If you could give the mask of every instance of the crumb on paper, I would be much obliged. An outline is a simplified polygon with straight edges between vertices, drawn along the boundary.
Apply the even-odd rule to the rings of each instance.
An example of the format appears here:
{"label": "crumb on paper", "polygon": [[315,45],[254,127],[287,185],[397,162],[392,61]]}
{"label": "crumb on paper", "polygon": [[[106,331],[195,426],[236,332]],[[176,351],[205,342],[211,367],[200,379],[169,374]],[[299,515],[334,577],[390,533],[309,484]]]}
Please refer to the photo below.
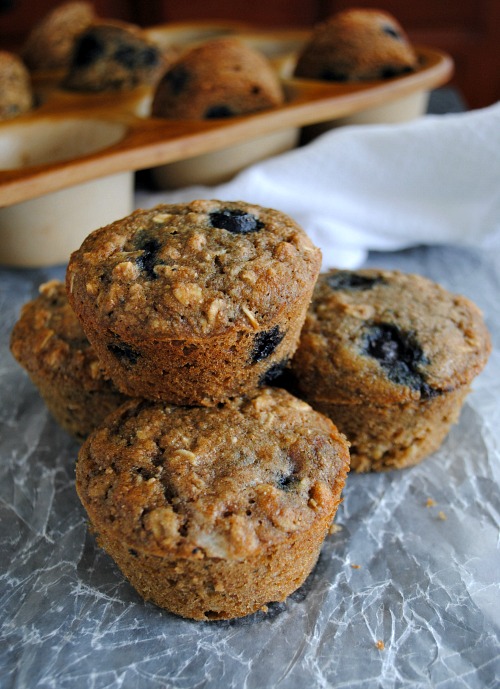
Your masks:
{"label": "crumb on paper", "polygon": [[352,569],[360,569],[361,567],[361,565],[357,564],[351,563],[351,565],[350,565]]}
{"label": "crumb on paper", "polygon": [[436,506],[436,501],[433,499],[429,497],[425,504],[427,508]]}
{"label": "crumb on paper", "polygon": [[341,531],[342,531],[342,526],[334,523],[332,523],[329,530],[329,534],[332,535]]}
{"label": "crumb on paper", "polygon": [[267,605],[263,605],[260,609],[263,613],[267,613],[269,610],[269,609]]}
{"label": "crumb on paper", "polygon": [[438,516],[439,519],[443,521],[447,520],[447,516],[443,511],[439,511],[437,516]]}
{"label": "crumb on paper", "polygon": [[383,641],[378,639],[375,645],[378,650],[383,650],[385,649],[385,645]]}

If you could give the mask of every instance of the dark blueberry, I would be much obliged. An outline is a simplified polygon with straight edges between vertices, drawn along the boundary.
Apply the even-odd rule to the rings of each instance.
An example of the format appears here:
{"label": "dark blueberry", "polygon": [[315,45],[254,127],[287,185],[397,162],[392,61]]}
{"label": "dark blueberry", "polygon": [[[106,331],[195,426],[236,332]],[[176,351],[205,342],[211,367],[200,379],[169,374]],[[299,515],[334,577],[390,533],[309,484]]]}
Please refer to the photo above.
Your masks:
{"label": "dark blueberry", "polygon": [[204,115],[204,119],[209,119],[226,118],[231,117],[235,115],[234,111],[227,105],[216,105],[208,108]]}
{"label": "dark blueberry", "polygon": [[220,228],[231,232],[235,234],[245,234],[258,231],[264,227],[264,223],[259,220],[254,216],[241,210],[226,210],[212,212],[209,216],[211,227]]}
{"label": "dark blueberry", "polygon": [[166,502],[171,505],[174,512],[179,510],[178,504],[172,504],[174,500],[177,496],[177,492],[174,490],[173,486],[166,482],[162,482],[162,486],[164,495]]}
{"label": "dark blueberry", "polygon": [[292,474],[287,475],[281,474],[276,478],[276,483],[277,487],[285,491],[290,491],[299,483],[299,479],[296,475]]}
{"label": "dark blueberry", "polygon": [[168,84],[173,95],[179,95],[183,91],[187,84],[189,80],[189,73],[184,66],[180,65],[173,68],[165,74],[165,79]]}
{"label": "dark blueberry", "polygon": [[137,363],[139,357],[141,356],[139,352],[135,350],[129,345],[123,342],[117,341],[118,342],[111,343],[107,345],[108,351],[114,355],[122,364],[127,364],[127,363],[132,365]]}
{"label": "dark blueberry", "polygon": [[331,68],[326,68],[320,73],[319,77],[321,80],[339,82],[344,82],[348,80],[348,75],[345,73],[337,71]]}
{"label": "dark blueberry", "polygon": [[383,278],[379,276],[375,277],[368,277],[355,272],[345,271],[339,271],[327,277],[326,281],[332,290],[370,290],[374,285],[383,283],[385,282]]}
{"label": "dark blueberry", "polygon": [[139,475],[146,481],[154,477],[156,475],[151,471],[144,467],[137,467],[136,469],[135,467],[135,472]]}
{"label": "dark blueberry", "polygon": [[288,363],[288,358],[280,362],[274,363],[263,373],[259,379],[258,386],[264,386],[271,385],[279,380],[281,388],[286,386],[282,382],[282,378]]}
{"label": "dark blueberry", "polygon": [[402,36],[393,26],[389,25],[383,25],[382,27],[382,31],[387,35],[398,40],[402,40]]}
{"label": "dark blueberry", "polygon": [[396,326],[386,323],[382,323],[371,327],[365,338],[364,347],[367,354],[377,360],[386,372],[389,379],[396,384],[404,385],[421,392],[422,397],[427,398],[440,393],[431,388],[425,381],[423,374],[419,371],[419,367],[428,364],[428,360],[413,334],[401,330]]}
{"label": "dark blueberry", "polygon": [[158,61],[158,55],[156,50],[150,47],[142,49],[135,48],[131,46],[120,46],[114,54],[115,60],[126,68],[131,70],[136,68],[155,65]]}
{"label": "dark blueberry", "polygon": [[140,66],[152,67],[158,64],[160,60],[160,55],[157,49],[153,47],[147,47],[142,49],[139,55]]}
{"label": "dark blueberry", "polygon": [[131,46],[121,46],[114,52],[114,59],[120,64],[126,68],[130,70],[137,66],[137,60],[138,54],[137,50]]}
{"label": "dark blueberry", "polygon": [[137,266],[151,279],[156,279],[157,277],[154,269],[158,262],[158,253],[161,247],[160,242],[156,239],[146,239],[139,243],[138,248],[143,252],[136,259]]}
{"label": "dark blueberry", "polygon": [[251,362],[256,363],[268,357],[272,354],[283,339],[285,333],[281,332],[277,325],[270,330],[261,332],[255,336],[253,349],[251,355]]}
{"label": "dark blueberry", "polygon": [[86,34],[78,41],[72,60],[74,66],[81,67],[85,67],[97,61],[104,54],[104,45],[96,37],[91,34]]}
{"label": "dark blueberry", "polygon": [[439,396],[443,391],[433,388],[423,381],[420,388],[421,398],[424,399],[430,399]]}

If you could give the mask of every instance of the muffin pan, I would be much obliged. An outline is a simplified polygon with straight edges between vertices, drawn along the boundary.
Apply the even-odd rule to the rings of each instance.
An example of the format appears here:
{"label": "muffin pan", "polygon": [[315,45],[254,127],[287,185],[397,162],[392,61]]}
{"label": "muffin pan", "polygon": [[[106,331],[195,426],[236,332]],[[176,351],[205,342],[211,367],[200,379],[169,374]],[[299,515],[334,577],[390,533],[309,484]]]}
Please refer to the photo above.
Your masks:
{"label": "muffin pan", "polygon": [[[437,50],[416,46],[421,66],[416,72],[389,80],[363,83],[332,83],[293,78],[292,74],[297,52],[310,35],[304,31],[258,31],[241,24],[184,24],[153,27],[147,33],[163,46],[178,46],[180,50],[217,35],[233,34],[267,54],[280,74],[286,94],[286,101],[282,106],[248,115],[218,120],[190,121],[164,120],[148,116],[153,93],[151,88],[143,87],[127,93],[78,94],[61,91],[47,74],[35,81],[34,86],[40,105],[30,113],[0,124],[0,263],[18,266],[38,266],[64,262],[90,231],[129,213],[133,204],[133,173],[138,170],[160,168],[156,179],[168,187],[196,183],[215,183],[221,179],[210,177],[210,170],[227,167],[219,171],[225,179],[255,160],[295,146],[300,129],[314,135],[309,127],[328,123],[328,127],[355,121],[372,122],[395,122],[419,116],[425,108],[426,93],[449,80],[453,67],[451,57]],[[189,167],[195,158],[194,170],[199,170],[199,157],[213,152],[218,153],[219,161],[208,158],[209,176],[203,179],[192,178]],[[180,178],[181,171],[168,166],[179,162],[188,167]],[[258,142],[261,147],[257,156],[255,152]]]}

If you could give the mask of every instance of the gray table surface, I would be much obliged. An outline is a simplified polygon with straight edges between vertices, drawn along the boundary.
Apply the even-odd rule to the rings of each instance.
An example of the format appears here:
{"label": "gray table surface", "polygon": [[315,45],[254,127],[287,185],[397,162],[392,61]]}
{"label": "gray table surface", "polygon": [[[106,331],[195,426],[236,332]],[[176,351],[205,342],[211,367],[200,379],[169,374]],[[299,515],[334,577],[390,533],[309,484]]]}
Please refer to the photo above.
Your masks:
{"label": "gray table surface", "polygon": [[476,380],[459,420],[438,452],[414,468],[378,475],[350,475],[336,521],[342,529],[327,538],[318,565],[302,587],[283,604],[271,604],[269,612],[234,621],[200,623],[179,619],[141,600],[87,531],[85,516],[74,489],[74,469],[78,446],[49,416],[38,394],[7,348],[10,332],[23,303],[36,295],[39,284],[54,277],[63,279],[65,266],[30,270],[0,268],[0,681],[1,689],[138,687],[188,689],[216,687],[305,689],[311,687],[492,689],[500,687],[500,257],[483,251],[451,247],[420,247],[400,252],[370,254],[367,264],[421,273],[472,299],[482,308],[494,341],[494,350],[486,369]]}

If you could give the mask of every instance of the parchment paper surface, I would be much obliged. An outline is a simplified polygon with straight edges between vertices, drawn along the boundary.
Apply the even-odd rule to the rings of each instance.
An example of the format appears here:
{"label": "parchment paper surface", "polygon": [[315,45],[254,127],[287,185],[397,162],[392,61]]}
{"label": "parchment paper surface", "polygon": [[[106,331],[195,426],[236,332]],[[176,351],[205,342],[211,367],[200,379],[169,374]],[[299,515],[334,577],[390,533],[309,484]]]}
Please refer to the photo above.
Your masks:
{"label": "parchment paper surface", "polygon": [[1,689],[150,688],[200,689],[210,687],[256,689],[275,687],[286,689],[333,688],[381,688],[498,689],[500,682],[500,257],[473,250],[433,247],[370,256],[367,264],[419,272],[473,299],[483,310],[496,347],[485,370],[476,380],[459,421],[437,453],[413,469],[379,475],[350,475],[336,522],[341,528],[326,540],[318,565],[303,587],[282,604],[270,604],[268,613],[228,622],[200,623],[182,620],[142,601],[87,532],[85,515],[74,490],[74,468],[78,445],[50,418],[35,388],[8,352],[8,339],[22,304],[36,295],[39,284],[54,277],[63,278],[64,267],[42,270],[0,269],[0,635],[0,685]]}

